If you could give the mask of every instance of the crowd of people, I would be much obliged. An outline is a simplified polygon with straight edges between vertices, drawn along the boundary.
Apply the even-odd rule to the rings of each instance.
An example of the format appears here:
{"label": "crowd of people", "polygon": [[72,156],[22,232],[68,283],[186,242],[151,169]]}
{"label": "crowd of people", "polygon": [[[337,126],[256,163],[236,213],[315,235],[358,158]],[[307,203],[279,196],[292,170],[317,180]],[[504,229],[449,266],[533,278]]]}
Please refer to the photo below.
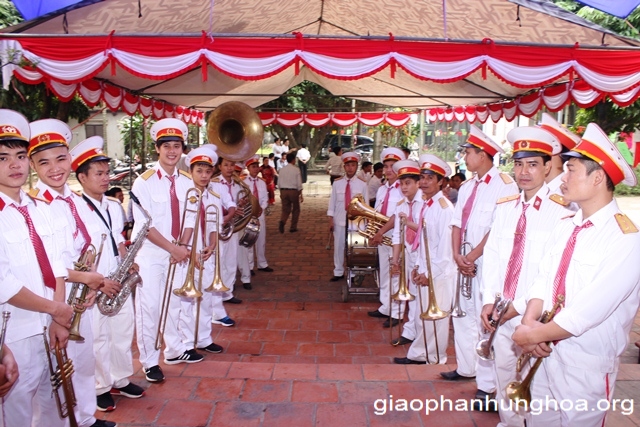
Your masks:
{"label": "crowd of people", "polygon": [[[380,163],[363,162],[357,153],[335,150],[327,169],[333,180],[327,213],[329,230],[334,237],[333,283],[345,280],[346,235],[354,226],[346,212],[357,195],[385,220],[368,242],[378,250],[380,306],[367,314],[382,321],[381,328],[402,327],[392,346],[408,345],[407,356],[393,359],[398,364],[444,364],[447,360],[449,316],[453,318],[456,370],[441,373],[445,381],[476,380],[475,404],[479,410],[498,410],[503,426],[602,424],[607,411],[552,406],[536,414],[509,403],[511,385],[536,372],[531,389],[532,399],[585,401],[588,408],[600,408],[598,402],[611,399],[619,362],[640,303],[640,234],[631,220],[620,211],[612,195],[616,184],[637,185],[635,173],[597,125],[590,124],[582,138],[572,134],[546,114],[539,126],[515,128],[507,137],[513,148],[514,178],[497,170],[492,159],[503,149],[474,125],[463,148],[465,165],[474,177],[454,174],[446,161],[430,153],[409,161],[406,151],[393,147],[383,149]],[[100,137],[91,137],[69,149],[72,133],[67,124],[51,118],[32,122],[12,110],[0,110],[0,272],[3,284],[0,302],[10,317],[0,361],[1,424],[64,426],[69,421],[58,416],[50,378],[50,349],[64,349],[75,367],[71,381],[78,402],[69,414],[82,426],[114,426],[112,422],[96,419],[94,411],[115,411],[114,395],[141,399],[146,391],[128,379],[133,374],[132,345],[134,334],[145,379],[152,384],[165,380],[159,360],[168,365],[201,362],[206,353],[221,353],[223,348],[212,341],[212,327],[234,327],[224,305],[243,303],[233,294],[238,270],[243,288],[250,291],[253,275],[272,272],[266,257],[266,209],[273,203],[276,178],[283,204],[278,230],[282,234],[291,215],[290,232],[297,232],[304,173],[296,163],[306,164],[310,158],[301,150],[273,150],[278,167],[257,154],[240,163],[224,157],[209,143],[190,151],[184,160],[189,172],[178,169],[189,131],[179,119],[161,119],[149,129],[159,158],[157,164],[136,179],[131,190],[130,215],[122,210],[122,191],[109,188],[109,162]],[[31,167],[39,180],[29,193],[23,190]],[[68,184],[73,171],[82,189],[74,192]],[[245,233],[234,232],[234,227],[245,227]]]}
{"label": "crowd of people", "polygon": [[[330,230],[335,237],[333,282],[345,280],[345,232],[357,231],[359,222],[346,217],[350,202],[359,194],[366,202],[372,199],[376,217],[386,217],[368,243],[378,248],[380,307],[368,314],[383,321],[383,328],[401,327],[401,332],[391,345],[409,345],[406,357],[394,358],[395,364],[446,364],[450,317],[453,323],[456,369],[440,374],[448,381],[475,380],[478,389],[472,399],[475,410],[500,412],[500,426],[602,425],[613,393],[620,356],[626,347],[639,304],[640,278],[640,234],[631,220],[619,209],[613,195],[616,184],[637,185],[635,173],[603,131],[592,122],[581,139],[567,130],[546,113],[539,126],[517,127],[507,135],[513,150],[514,178],[494,167],[494,156],[503,152],[501,146],[473,125],[460,158],[474,177],[467,179],[434,154],[422,154],[417,161],[407,160],[407,154],[396,148],[383,149],[381,165],[373,165],[376,192],[357,174],[359,155],[337,151],[329,173],[343,168],[344,176],[334,178],[328,212]],[[527,410],[533,401],[548,405],[540,411]]]}

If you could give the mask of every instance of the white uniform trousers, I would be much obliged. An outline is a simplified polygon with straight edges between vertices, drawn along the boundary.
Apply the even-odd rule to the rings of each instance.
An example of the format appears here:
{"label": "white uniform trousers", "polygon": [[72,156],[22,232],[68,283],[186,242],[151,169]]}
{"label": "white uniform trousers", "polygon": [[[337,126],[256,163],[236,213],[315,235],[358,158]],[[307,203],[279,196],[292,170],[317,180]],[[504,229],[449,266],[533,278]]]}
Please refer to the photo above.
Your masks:
{"label": "white uniform trousers", "polygon": [[[598,409],[598,401],[603,409],[607,408],[605,401],[612,401],[617,372],[605,373],[601,372],[596,369],[586,370],[563,364],[558,361],[552,352],[544,361],[534,377],[531,388],[532,400],[541,405],[541,409],[531,406],[536,410],[534,415],[530,412],[526,413],[527,426],[534,427],[560,426],[564,427],[583,426],[601,426],[605,424],[606,411]],[[584,405],[585,400],[589,409],[576,410],[576,405]],[[557,402],[557,407],[552,404],[546,406],[547,400]],[[566,409],[562,411],[561,402],[563,401]],[[620,412],[620,404],[616,408]]]}
{"label": "white uniform trousers", "polygon": [[391,316],[396,319],[401,318],[401,308],[404,309],[404,305],[396,302],[390,302],[390,295],[398,291],[399,276],[390,276],[390,269],[389,258],[392,254],[393,250],[392,246],[382,245],[378,245],[378,254],[380,266],[379,277],[380,301],[381,305],[378,311],[383,314],[388,316],[391,311]]}
{"label": "white uniform trousers", "polygon": [[[55,400],[52,396],[52,391],[49,368],[42,335],[40,334],[8,344],[18,364],[19,377],[8,394],[1,399],[2,405],[0,413],[0,423],[3,427],[34,426],[64,427],[67,421],[59,418]],[[52,353],[52,362],[55,369],[56,364],[54,355]],[[63,396],[62,389],[59,396]]]}
{"label": "white uniform trousers", "polygon": [[[185,298],[175,295],[173,291],[182,287],[185,283],[188,267],[188,261],[176,266],[175,275],[169,302],[169,308],[166,325],[164,333],[164,341],[165,345],[164,354],[165,359],[171,359],[179,356],[186,351],[194,348],[192,342],[187,345],[184,332],[180,330],[180,326],[183,324],[182,317],[185,316],[190,319],[192,318],[192,312],[194,300],[190,298]],[[194,280],[197,289],[197,279],[194,273]],[[192,323],[189,327],[195,327]]]}
{"label": "white uniform trousers", "polygon": [[[211,300],[214,293],[203,291],[211,285],[213,278],[213,260],[209,259],[205,264],[205,268],[202,277],[202,292],[203,296],[199,299],[191,299],[181,298],[181,304],[182,308],[179,319],[178,330],[181,338],[187,349],[206,347],[212,343],[211,334],[212,304]],[[200,312],[198,320],[198,341],[196,343],[194,338],[197,312],[198,308]],[[196,269],[195,274],[195,280],[196,286],[198,286],[200,275],[200,271]],[[221,305],[221,299],[219,298]]]}
{"label": "white uniform trousers", "polygon": [[333,269],[334,276],[343,276],[345,271],[344,267],[345,257],[345,252],[346,226],[334,225],[334,271]]}
{"label": "white uniform trousers", "polygon": [[75,416],[79,426],[83,427],[93,425],[96,420],[94,416],[97,407],[97,403],[95,395],[95,382],[96,362],[93,349],[94,341],[93,318],[97,308],[94,306],[87,309],[82,315],[79,327],[80,334],[85,340],[82,342],[69,340],[67,348],[67,357],[73,361],[74,371],[72,378],[77,405],[74,409]]}
{"label": "white uniform trousers", "polygon": [[[511,338],[517,326],[521,324],[522,316],[516,316],[503,324],[499,328],[495,335],[493,344],[495,360],[496,382],[496,400],[499,404],[499,410],[500,420],[499,427],[520,427],[524,426],[524,411],[521,409],[516,412],[516,406],[510,404],[510,400],[506,395],[506,388],[509,383],[516,380],[516,363],[518,358],[522,352],[520,347],[516,346]],[[522,372],[522,379],[526,374],[528,369],[525,367]]]}
{"label": "white uniform trousers", "polygon": [[120,311],[114,316],[103,316],[96,306],[93,311],[94,317],[93,321],[94,327],[94,352],[96,361],[95,380],[95,394],[100,395],[109,391],[112,387],[121,388],[129,384],[129,376],[133,375],[132,349],[131,349],[134,332],[134,313],[132,296],[129,296]]}
{"label": "white uniform trousers", "polygon": [[[447,350],[449,334],[449,317],[436,321],[424,320],[420,319],[421,313],[429,308],[429,287],[416,287],[416,300],[417,298],[416,310],[413,312],[416,334],[415,338],[408,351],[407,356],[410,360],[426,361],[430,364],[445,364],[447,360]],[[450,311],[451,302],[451,279],[440,280],[435,279],[435,300],[441,310]],[[426,329],[423,337],[423,324]],[[421,307],[419,298],[421,295],[422,305]],[[425,336],[427,348],[425,350]],[[436,339],[438,351],[436,353]]]}
{"label": "white uniform trousers", "polygon": [[[241,255],[239,259],[239,267],[242,277],[242,283],[250,283],[251,277],[250,273],[253,269],[255,264],[254,259],[254,249],[257,260],[257,264],[258,268],[265,268],[269,266],[265,255],[266,249],[266,222],[264,213],[259,217],[260,231],[256,241],[252,248],[246,248],[240,245],[240,251],[246,253],[246,257]],[[243,258],[247,260],[246,264],[243,262]]]}
{"label": "white uniform trousers", "polygon": [[479,265],[476,277],[472,283],[471,299],[468,300],[460,295],[460,306],[462,310],[466,312],[466,316],[461,318],[453,318],[454,337],[457,367],[457,371],[459,375],[469,377],[476,377],[477,388],[488,393],[492,393],[496,390],[495,377],[495,371],[493,365],[493,361],[484,361],[478,357],[475,348],[479,340],[487,338],[489,334],[485,333],[482,327],[480,319],[480,314],[482,310],[482,301],[477,278],[481,276],[481,268]]}
{"label": "white uniform trousers", "polygon": [[234,297],[233,293],[237,270],[238,268],[238,258],[239,238],[238,233],[234,233],[226,242],[221,242],[221,276],[224,283],[230,290],[221,294],[224,302]]}
{"label": "white uniform trousers", "polygon": [[[167,275],[169,267],[169,255],[164,256],[137,256],[136,261],[139,267],[139,273],[143,282],[137,286],[136,295],[134,302],[136,326],[136,335],[140,362],[144,368],[148,369],[159,364],[160,351],[155,349],[155,345]],[[177,322],[171,318],[179,307],[178,298],[172,294],[170,301],[169,314],[166,326],[164,339],[166,345],[168,338],[175,346],[175,341],[171,341],[178,335],[172,333],[177,327]],[[174,282],[174,288],[181,286],[183,281],[177,267]],[[166,358],[176,357],[180,354],[167,356],[165,351]]]}

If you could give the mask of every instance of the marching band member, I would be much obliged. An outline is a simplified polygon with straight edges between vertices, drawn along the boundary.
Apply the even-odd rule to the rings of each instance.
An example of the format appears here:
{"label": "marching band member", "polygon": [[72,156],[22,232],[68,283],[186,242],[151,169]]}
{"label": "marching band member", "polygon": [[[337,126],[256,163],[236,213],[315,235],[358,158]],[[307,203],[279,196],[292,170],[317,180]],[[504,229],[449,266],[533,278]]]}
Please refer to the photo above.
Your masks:
{"label": "marching band member", "polygon": [[[477,281],[482,272],[482,253],[490,229],[497,199],[517,193],[517,187],[510,176],[499,172],[493,163],[494,154],[503,153],[501,147],[475,126],[471,124],[469,137],[464,147],[467,169],[475,173],[474,177],[466,181],[460,188],[452,222],[452,248],[454,259],[461,274],[471,278],[471,299],[460,297],[461,309],[466,312],[466,317],[454,317],[453,321],[457,366],[456,370],[441,373],[442,377],[448,380],[476,377],[477,388],[476,399],[484,402],[486,397],[495,391],[495,373],[491,362],[480,360],[475,349],[476,342],[483,337],[480,327],[480,313],[482,308],[481,291]],[[469,242],[473,248],[465,255],[461,255],[462,242]],[[489,409],[476,406],[478,410]]]}
{"label": "marching band member", "polygon": [[[516,328],[513,339],[523,350],[545,358],[533,381],[531,393],[533,399],[552,400],[573,403],[569,409],[564,405],[545,407],[539,415],[527,414],[527,426],[546,426],[605,425],[606,408],[602,410],[601,401],[611,401],[621,355],[625,350],[640,302],[640,234],[634,223],[620,211],[612,193],[619,182],[634,187],[637,183],[633,169],[628,165],[616,147],[596,124],[590,123],[577,147],[565,154],[568,159],[566,172],[563,177],[562,191],[567,200],[578,204],[579,208],[575,216],[564,219],[555,227],[528,296],[527,308],[521,325]],[[544,308],[549,309],[558,302],[560,296],[564,297],[564,306],[549,323],[541,324],[536,321]],[[577,407],[579,402],[587,403],[581,408]],[[551,350],[550,341],[556,343]]]}
{"label": "marching band member", "polygon": [[[422,231],[422,219],[426,205],[422,197],[422,193],[419,187],[420,175],[420,168],[417,162],[410,160],[402,160],[393,164],[393,169],[400,183],[400,189],[404,197],[397,204],[394,217],[395,222],[392,237],[393,249],[391,267],[391,275],[400,275],[400,262],[401,252],[404,252],[405,268],[405,276],[409,293],[415,296],[416,292],[415,284],[411,278],[411,273],[418,257],[418,248]],[[409,344],[413,342],[416,336],[416,328],[414,315],[417,310],[416,305],[417,301],[414,299],[408,302],[408,320],[404,323],[401,336],[390,343],[395,346]],[[400,221],[403,217],[406,221],[405,227],[405,242],[400,241],[401,231]],[[399,318],[404,316],[405,305],[404,301],[400,301]]]}
{"label": "marching band member", "polygon": [[[186,192],[192,185],[190,177],[184,172],[179,172],[176,167],[181,157],[188,131],[187,127],[182,121],[175,119],[162,119],[151,126],[151,133],[159,158],[155,167],[148,170],[135,180],[132,191],[153,219],[147,238],[137,256],[136,261],[143,284],[137,287],[134,301],[136,316],[136,332],[139,356],[147,381],[152,382],[164,381],[164,375],[159,365],[160,351],[155,349],[156,338],[161,315],[162,301],[170,263],[180,263],[188,259],[190,252],[186,247],[176,244],[180,233],[180,224]],[[176,302],[177,298],[170,298],[170,305],[164,339],[166,346],[165,353],[165,363],[194,363],[200,361],[204,358],[192,349],[185,349],[178,335],[176,322],[180,307]],[[139,208],[133,207],[135,223],[132,235],[136,237],[146,221]],[[179,278],[174,282],[180,282]]]}
{"label": "marching band member", "polygon": [[524,417],[510,408],[505,391],[507,384],[516,380],[516,361],[520,355],[513,344],[511,337],[516,326],[520,324],[526,306],[525,295],[535,276],[547,242],[553,229],[561,219],[571,213],[564,205],[569,204],[556,194],[552,194],[545,182],[545,177],[552,166],[552,157],[560,153],[561,145],[554,135],[538,127],[518,127],[509,132],[506,139],[513,145],[514,177],[521,192],[498,200],[493,225],[483,252],[483,262],[493,267],[483,269],[480,280],[483,297],[483,306],[481,317],[484,328],[492,332],[495,328],[490,323],[490,316],[497,320],[497,314],[492,313],[496,293],[500,293],[502,298],[513,300],[503,318],[503,323],[497,331],[493,342],[497,387],[496,400],[506,402],[499,406],[500,426],[520,427],[524,425]]}
{"label": "marching band member", "polygon": [[[124,227],[122,209],[117,199],[112,199],[103,195],[109,185],[109,158],[102,153],[104,142],[101,136],[93,136],[81,142],[70,151],[71,159],[71,167],[82,187],[81,199],[84,206],[79,211],[81,219],[85,220],[86,227],[97,251],[101,245],[102,235],[106,236],[99,262],[95,267],[104,277],[116,271],[122,257],[126,255],[124,239],[121,233]],[[105,316],[95,307],[91,310],[93,317],[93,351],[95,355],[95,393],[97,397],[97,409],[101,411],[112,411],[117,407],[111,394],[140,399],[144,394],[144,388],[130,382],[128,378],[134,373],[131,347],[134,333],[134,313],[132,297],[127,299],[119,312],[113,316]]]}
{"label": "marching band member", "polygon": [[254,246],[249,248],[242,246],[239,247],[239,269],[241,273],[241,280],[245,289],[251,290],[251,276],[253,275],[254,259],[254,247],[256,250],[258,270],[266,272],[271,272],[274,270],[268,266],[265,253],[266,249],[266,227],[265,210],[268,205],[268,196],[266,184],[264,180],[258,176],[260,169],[260,156],[254,155],[245,162],[245,166],[250,173],[244,177],[244,182],[251,190],[254,196],[258,200],[261,212],[258,218],[260,226],[259,234]]}
{"label": "marching band member", "polygon": [[10,312],[12,325],[6,331],[5,343],[9,346],[19,364],[20,378],[1,401],[0,424],[8,426],[28,426],[33,425],[64,426],[66,420],[60,418],[53,397],[46,352],[42,337],[43,329],[47,326],[50,344],[66,347],[73,313],[72,307],[66,304],[64,279],[68,276],[58,247],[65,244],[55,232],[48,203],[42,199],[35,200],[20,189],[27,181],[29,170],[28,150],[30,137],[29,123],[26,118],[17,112],[3,109],[0,113],[0,278],[1,284],[0,303],[4,304],[3,309]]}
{"label": "marching band member", "polygon": [[[375,197],[376,203],[375,210],[390,219],[376,234],[371,240],[371,245],[378,245],[379,269],[379,285],[381,306],[375,311],[368,312],[368,316],[388,319],[382,325],[386,327],[398,325],[400,317],[400,304],[390,304],[390,295],[398,291],[398,276],[390,276],[390,269],[389,258],[392,254],[393,248],[387,245],[381,245],[383,237],[391,238],[394,221],[391,220],[398,204],[403,198],[397,176],[393,169],[393,165],[398,161],[405,160],[405,155],[399,148],[389,147],[382,151],[381,156],[383,167],[383,171],[386,181],[378,190]],[[389,317],[393,318],[391,323]]]}
{"label": "marching band member", "polygon": [[[198,322],[198,340],[196,344],[196,349],[216,354],[222,352],[223,348],[212,341],[211,334],[211,327],[212,321],[226,325],[225,323],[234,323],[227,315],[222,303],[220,292],[209,292],[203,291],[213,283],[215,267],[215,257],[211,257],[216,248],[216,234],[221,230],[223,222],[221,197],[228,207],[231,202],[230,195],[223,193],[218,193],[212,190],[211,181],[218,158],[215,147],[211,144],[206,144],[195,149],[191,150],[187,157],[186,162],[190,169],[194,187],[203,193],[201,199],[198,236],[196,249],[199,255],[199,267],[195,271],[195,283],[201,284],[203,295],[198,305],[197,299],[183,299],[179,328],[184,344],[191,344],[195,342],[196,312],[200,311]],[[183,236],[183,242],[191,242],[194,229],[192,225],[185,228]],[[197,204],[190,203],[188,207],[194,211],[198,209]],[[215,209],[207,209],[211,206],[215,206],[220,217],[216,218],[214,213]],[[211,224],[213,220],[218,221],[217,228]]]}
{"label": "marching band member", "polygon": [[[451,251],[451,231],[449,227],[454,211],[453,205],[444,195],[441,190],[443,179],[451,174],[451,170],[447,163],[438,157],[431,154],[424,154],[419,157],[420,171],[420,189],[423,195],[424,215],[418,219],[426,224],[432,283],[430,283],[426,261],[427,253],[423,236],[418,234],[419,250],[416,263],[418,275],[415,279],[415,286],[424,286],[420,293],[423,305],[417,304],[416,308],[422,307],[426,311],[430,301],[427,286],[434,286],[435,301],[440,308],[448,309],[452,303],[455,275],[455,265]],[[449,335],[449,317],[435,321],[424,320],[427,329],[423,331],[423,321],[419,318],[422,310],[416,309],[413,314],[416,333],[416,338],[411,345],[405,358],[393,358],[396,364],[415,364],[436,363],[445,364],[447,360],[446,353]]]}
{"label": "marching band member", "polygon": [[568,130],[547,113],[543,113],[539,127],[552,134],[561,143],[561,152],[552,156],[551,163],[551,167],[545,181],[551,193],[560,193],[561,180],[563,172],[564,159],[562,158],[562,154],[572,150],[580,140],[579,137]]}
{"label": "marching band member", "polygon": [[[229,289],[229,291],[222,293],[222,300],[227,303],[238,304],[242,303],[241,299],[235,297],[233,293],[238,265],[238,258],[239,236],[235,231],[227,241],[221,241],[221,253],[223,261],[221,267],[222,280]],[[220,175],[212,179],[212,183],[221,185],[236,205],[237,209],[238,198],[238,194],[242,188],[240,184],[236,183],[234,179],[234,174],[236,163],[233,161],[219,157],[218,162],[218,166],[220,170]]]}
{"label": "marching band member", "polygon": [[344,265],[345,245],[347,222],[346,212],[351,199],[358,194],[362,194],[367,205],[368,203],[367,184],[355,176],[361,156],[354,152],[343,153],[341,158],[344,165],[345,176],[337,179],[333,183],[327,214],[329,218],[329,228],[334,236],[334,274],[330,281],[335,282],[344,278]]}
{"label": "marching band member", "polygon": [[[72,132],[66,123],[55,119],[44,119],[30,123],[31,137],[29,148],[30,163],[38,175],[38,181],[30,193],[35,197],[41,197],[49,202],[56,225],[66,224],[65,228],[57,231],[66,240],[61,250],[62,258],[68,270],[67,298],[73,282],[80,283],[94,290],[112,294],[119,291],[120,285],[95,271],[82,272],[74,270],[74,264],[91,244],[98,250],[100,238],[91,235],[89,231],[100,227],[80,194],[71,191],[67,183],[72,167],[72,162],[68,146],[72,138]],[[74,363],[75,372],[71,379],[77,395],[76,418],[80,425],[112,425],[112,423],[94,418],[96,407],[95,391],[96,383],[96,362],[94,351],[95,324],[93,320],[95,309],[89,306],[82,315],[79,327],[79,334],[85,339],[81,341],[70,341],[67,350],[68,356]]]}

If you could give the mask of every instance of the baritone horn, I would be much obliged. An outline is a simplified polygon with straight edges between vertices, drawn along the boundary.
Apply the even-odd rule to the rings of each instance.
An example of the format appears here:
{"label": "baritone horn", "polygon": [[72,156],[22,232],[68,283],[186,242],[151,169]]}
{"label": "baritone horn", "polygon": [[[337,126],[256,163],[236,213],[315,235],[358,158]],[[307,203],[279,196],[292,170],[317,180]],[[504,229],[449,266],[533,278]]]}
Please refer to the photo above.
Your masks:
{"label": "baritone horn", "polygon": [[[348,219],[354,221],[357,229],[358,234],[371,240],[375,235],[383,226],[387,224],[390,218],[376,211],[366,204],[362,195],[358,193],[350,202],[348,206],[347,213]],[[384,236],[382,241],[383,245],[392,246],[392,241],[388,236]],[[361,228],[361,222],[366,222],[365,226]]]}
{"label": "baritone horn", "polygon": [[[50,379],[58,411],[60,418],[69,418],[69,423],[71,427],[78,427],[73,408],[77,405],[77,401],[71,379],[74,369],[72,361],[68,359],[66,349],[60,348],[57,339],[54,350],[57,366],[54,370],[51,354],[52,352],[49,345],[47,337],[47,329],[45,326],[43,336],[50,374]],[[62,388],[64,399],[63,403],[58,390]]]}
{"label": "baritone horn", "polygon": [[[156,338],[155,345],[155,350],[160,350],[162,343],[167,321],[170,302],[171,293],[179,297],[188,298],[199,298],[203,295],[197,288],[195,282],[195,269],[198,259],[197,246],[200,224],[199,224],[202,206],[201,199],[202,195],[201,191],[196,188],[190,188],[186,193],[178,241],[173,243],[180,244],[183,237],[185,226],[185,220],[188,212],[195,215],[195,219],[193,229],[191,243],[191,250],[185,280],[181,288],[176,289],[171,292],[174,283],[175,271],[177,267],[176,263],[170,264],[165,285]],[[196,208],[189,208],[190,205],[196,204]]]}
{"label": "baritone horn", "polygon": [[[525,378],[522,382],[514,381],[508,384],[505,391],[508,398],[516,404],[516,408],[520,406],[521,404],[526,403],[527,407],[531,404],[531,398],[530,385],[535,374],[545,358],[537,358],[537,359]],[[564,302],[564,295],[559,295],[557,300],[548,316],[548,321],[551,321]]]}

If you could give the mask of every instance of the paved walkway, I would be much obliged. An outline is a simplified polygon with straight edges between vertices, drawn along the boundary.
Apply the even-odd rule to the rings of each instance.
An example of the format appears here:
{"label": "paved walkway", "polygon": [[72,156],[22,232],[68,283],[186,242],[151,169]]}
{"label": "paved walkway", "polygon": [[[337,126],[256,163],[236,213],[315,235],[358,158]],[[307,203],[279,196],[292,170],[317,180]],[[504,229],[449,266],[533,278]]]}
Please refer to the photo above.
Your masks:
{"label": "paved walkway", "polygon": [[[164,383],[151,385],[145,380],[137,363],[133,381],[147,389],[146,396],[138,400],[116,398],[117,410],[96,416],[118,422],[118,426],[350,426],[494,426],[498,421],[497,415],[467,411],[444,410],[426,411],[425,399],[451,399],[453,405],[474,396],[475,382],[450,383],[440,379],[439,372],[449,370],[451,366],[400,366],[392,364],[392,357],[404,357],[408,347],[391,347],[389,332],[381,327],[381,321],[367,316],[366,312],[378,306],[376,296],[350,296],[349,302],[342,303],[342,284],[327,281],[332,275],[332,251],[326,249],[328,238],[325,214],[330,186],[327,177],[312,175],[305,189],[305,200],[298,233],[278,234],[279,203],[267,219],[268,257],[273,273],[257,272],[252,281],[254,290],[237,289],[236,296],[244,300],[243,304],[227,306],[229,313],[238,323],[230,329],[214,325],[213,340],[226,349],[221,355],[205,355],[205,361],[191,365],[161,365],[167,378]],[[640,395],[640,365],[636,365],[638,350],[630,345],[616,385],[616,398],[632,398]],[[640,426],[638,406],[631,416],[612,414],[608,426]],[[636,320],[632,337],[640,338],[640,320]],[[411,403],[414,409],[402,410],[403,399]],[[449,346],[449,364],[454,363],[453,347]]]}

